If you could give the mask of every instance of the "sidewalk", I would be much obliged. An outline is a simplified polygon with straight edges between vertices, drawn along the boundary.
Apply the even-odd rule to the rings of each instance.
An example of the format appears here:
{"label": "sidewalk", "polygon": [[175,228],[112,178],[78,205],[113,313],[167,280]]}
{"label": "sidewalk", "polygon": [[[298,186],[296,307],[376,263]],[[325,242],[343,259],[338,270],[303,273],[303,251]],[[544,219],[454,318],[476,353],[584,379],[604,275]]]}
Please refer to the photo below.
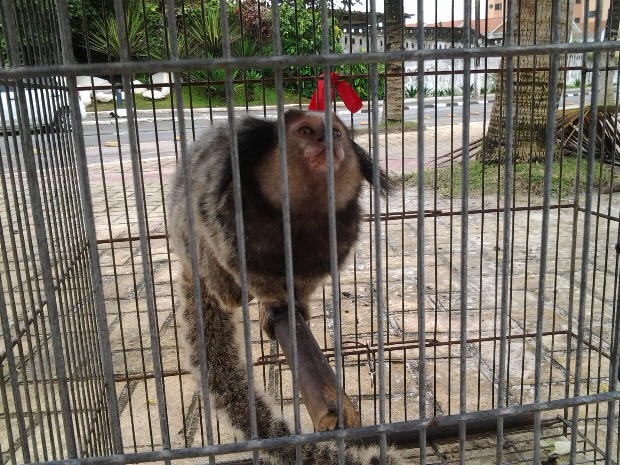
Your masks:
{"label": "sidewalk", "polygon": [[[419,232],[416,218],[389,220],[383,225],[384,269],[386,337],[403,345],[404,349],[390,349],[386,358],[386,387],[389,391],[389,419],[395,422],[419,417],[419,392],[425,393],[427,413],[440,416],[458,413],[461,348],[466,347],[466,410],[471,412],[493,408],[496,401],[501,256],[510,253],[510,300],[507,396],[509,405],[533,403],[536,349],[533,338],[519,335],[535,333],[540,261],[542,212],[536,208],[541,199],[516,199],[516,206],[525,208],[513,214],[513,251],[501,251],[503,224],[494,207],[501,207],[496,197],[469,199],[469,209],[488,209],[489,213],[468,215],[467,272],[464,289],[461,280],[461,199],[440,196],[427,189],[424,209],[442,213],[424,220],[425,336],[429,344],[425,361],[420,360],[416,343],[420,318],[417,297],[417,240]],[[160,446],[154,382],[147,374],[153,370],[147,320],[141,252],[136,237],[135,199],[130,166],[110,163],[103,168],[91,166],[92,192],[98,231],[100,256],[116,372],[121,379],[126,370],[135,380],[117,382],[125,446],[141,451]],[[611,223],[607,233],[594,234],[606,226],[591,224],[591,255],[586,264],[572,254],[571,230],[577,229],[577,251],[582,245],[584,214],[573,224],[572,210],[557,209],[550,212],[549,252],[542,319],[546,336],[541,342],[545,396],[562,400],[566,395],[566,379],[572,368],[566,354],[577,345],[566,329],[577,325],[575,312],[571,316],[571,261],[576,259],[575,268],[588,267],[589,328],[586,332],[592,346],[609,353],[611,340],[614,270],[600,265],[615,262],[612,241],[617,235],[617,224]],[[201,444],[201,413],[195,381],[178,365],[177,300],[172,286],[178,266],[176,255],[169,253],[165,225],[165,203],[175,165],[175,158],[143,160],[141,166],[148,219],[150,257],[152,262],[155,300],[164,372],[173,374],[164,378],[172,447]],[[341,275],[341,332],[348,347],[375,341],[373,319],[375,284],[372,227],[363,223],[355,254],[345,263]],[[345,356],[346,390],[361,410],[363,425],[372,425],[377,407],[376,385],[371,384],[365,356]],[[382,136],[381,153],[386,153],[388,169],[407,170],[416,166],[418,132]],[[255,367],[256,386],[265,387],[280,400],[285,416],[292,417],[288,366]],[[423,136],[428,161],[460,145],[461,126],[428,129]],[[313,317],[309,325],[321,345],[333,346],[325,331],[325,314],[329,315],[331,289],[328,279],[311,301]],[[505,460],[519,460],[532,449],[531,433],[508,433]],[[494,437],[476,439],[467,455],[482,465],[495,463]],[[597,351],[587,350],[589,371],[583,385],[605,383],[606,360]],[[389,198],[389,211],[396,213],[417,210],[417,189],[409,188]],[[260,339],[256,306],[250,306],[254,361],[271,352],[269,343]],[[581,421],[588,423],[588,441],[604,437],[603,427],[595,422],[593,409],[582,412]],[[550,424],[541,431],[545,444],[564,438],[561,426]],[[460,344],[461,296],[466,295],[467,324],[465,345]],[[219,442],[234,442],[235,433],[222,423],[218,429]],[[455,457],[452,442],[437,446],[444,457]],[[418,380],[418,365],[425,362],[427,380]],[[602,210],[608,201],[620,205],[620,193],[612,198],[602,197]],[[591,453],[583,446],[577,459],[592,460]],[[312,428],[302,407],[302,426],[306,432]],[[557,411],[542,412],[544,420],[556,418]],[[365,212],[370,210],[367,190],[362,200]],[[411,463],[416,463],[415,450],[407,451]],[[471,127],[472,140],[482,130]],[[576,306],[579,296],[576,291],[572,301]]]}

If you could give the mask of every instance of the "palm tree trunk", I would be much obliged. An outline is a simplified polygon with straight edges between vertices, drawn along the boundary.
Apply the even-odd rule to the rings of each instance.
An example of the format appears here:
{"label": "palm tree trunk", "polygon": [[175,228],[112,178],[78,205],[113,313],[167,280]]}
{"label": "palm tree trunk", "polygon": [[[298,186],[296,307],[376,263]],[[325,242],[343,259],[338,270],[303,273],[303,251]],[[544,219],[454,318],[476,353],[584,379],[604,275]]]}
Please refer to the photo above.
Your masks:
{"label": "palm tree trunk", "polygon": [[[504,59],[496,82],[496,98],[491,113],[491,117],[480,158],[485,162],[500,163],[504,158],[506,107],[506,79],[512,79],[514,88],[513,99],[513,124],[514,158],[516,162],[543,161],[545,156],[545,137],[547,125],[548,98],[550,74],[550,55],[539,55],[537,56],[519,56],[514,59],[514,73],[510,76],[506,75]],[[515,14],[514,42],[521,45],[546,44],[551,42],[552,0],[522,0]],[[568,36],[566,24],[568,4],[564,2],[560,16],[560,40],[565,41]]]}
{"label": "palm tree trunk", "polygon": [[[385,94],[384,121],[393,122],[403,122],[403,116],[404,93],[403,88],[403,62],[387,62],[385,68],[387,77],[386,81]],[[385,51],[395,51],[403,49],[403,35],[404,17],[403,4],[402,0],[385,0]]]}
{"label": "palm tree trunk", "polygon": [[[601,54],[601,58],[603,61],[601,69],[605,69],[606,81],[606,90],[604,104],[608,106],[615,106],[616,90],[613,84],[613,79],[615,72],[615,70],[608,69],[614,65],[613,61],[618,55],[614,52],[608,52],[610,53]],[[618,39],[618,32],[620,20],[620,0],[611,0],[608,12],[605,28],[605,40],[614,41]]]}

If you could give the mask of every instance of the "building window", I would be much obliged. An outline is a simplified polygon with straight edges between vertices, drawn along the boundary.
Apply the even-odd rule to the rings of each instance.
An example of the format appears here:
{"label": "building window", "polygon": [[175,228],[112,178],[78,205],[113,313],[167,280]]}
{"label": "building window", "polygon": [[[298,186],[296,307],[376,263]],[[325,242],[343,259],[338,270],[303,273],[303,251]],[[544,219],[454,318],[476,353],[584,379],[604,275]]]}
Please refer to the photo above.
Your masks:
{"label": "building window", "polygon": [[348,42],[348,38],[346,37],[344,37],[344,43],[346,46]]}
{"label": "building window", "polygon": [[576,24],[580,23],[580,19],[581,19],[580,17],[576,17],[575,19],[574,17],[574,21]]}
{"label": "building window", "polygon": [[576,4],[581,4],[581,0],[576,0],[575,3]]}
{"label": "building window", "polygon": [[501,4],[503,3],[496,3],[495,6],[495,10],[501,10],[503,5]]}
{"label": "building window", "polygon": [[591,18],[595,18],[597,13],[596,11],[588,11],[588,15],[587,16]]}

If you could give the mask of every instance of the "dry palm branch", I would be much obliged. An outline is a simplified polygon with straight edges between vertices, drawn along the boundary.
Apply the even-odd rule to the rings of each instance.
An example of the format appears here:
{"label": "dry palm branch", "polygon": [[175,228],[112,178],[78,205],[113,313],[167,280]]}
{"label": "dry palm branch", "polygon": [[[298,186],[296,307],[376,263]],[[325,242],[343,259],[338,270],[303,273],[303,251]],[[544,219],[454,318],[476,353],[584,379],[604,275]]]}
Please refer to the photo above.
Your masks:
{"label": "dry palm branch", "polygon": [[[576,107],[558,112],[556,120],[556,145],[563,147],[565,153],[576,155],[579,147],[579,133],[583,134],[581,145],[582,154],[587,154],[591,146],[590,133],[590,126],[592,122],[592,110],[589,106],[585,111],[583,117],[583,127],[580,127],[579,116],[581,109]],[[620,132],[618,112],[615,106],[598,107],[596,122],[596,129],[594,142],[595,146],[595,157],[605,163],[620,165]],[[460,159],[465,151],[461,147],[437,158],[437,163],[441,164]],[[477,157],[481,154],[484,137],[473,140],[468,146],[470,159]]]}

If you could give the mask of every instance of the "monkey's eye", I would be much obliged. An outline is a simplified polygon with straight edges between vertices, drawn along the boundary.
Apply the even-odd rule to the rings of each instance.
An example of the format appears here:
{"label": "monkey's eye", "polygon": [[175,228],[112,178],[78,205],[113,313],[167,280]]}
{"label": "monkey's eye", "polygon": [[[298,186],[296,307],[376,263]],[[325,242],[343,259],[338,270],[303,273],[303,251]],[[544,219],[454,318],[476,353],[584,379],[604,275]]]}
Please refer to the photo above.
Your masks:
{"label": "monkey's eye", "polygon": [[306,126],[301,126],[297,131],[298,134],[303,136],[312,134],[313,132],[313,131],[310,127]]}
{"label": "monkey's eye", "polygon": [[342,132],[341,130],[337,128],[333,128],[332,133],[334,138],[340,138],[342,136]]}

